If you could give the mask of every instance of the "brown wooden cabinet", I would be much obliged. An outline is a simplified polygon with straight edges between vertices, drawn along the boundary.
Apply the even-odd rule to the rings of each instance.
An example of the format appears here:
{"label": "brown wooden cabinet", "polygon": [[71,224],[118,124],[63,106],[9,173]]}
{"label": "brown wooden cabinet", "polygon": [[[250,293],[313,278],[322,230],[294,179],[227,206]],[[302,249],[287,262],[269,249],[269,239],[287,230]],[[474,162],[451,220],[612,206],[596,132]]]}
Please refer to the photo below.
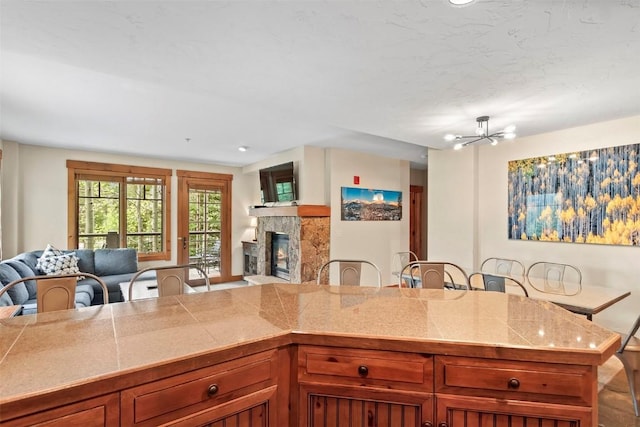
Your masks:
{"label": "brown wooden cabinet", "polygon": [[592,427],[597,421],[597,369],[593,366],[442,355],[323,346],[288,344],[282,347],[215,363],[209,361],[205,367],[193,365],[191,370],[171,373],[167,367],[157,366],[167,377],[155,379],[149,377],[149,370],[127,380],[128,384],[139,384],[86,400],[55,406],[44,401],[24,411],[32,414],[4,422],[3,426],[39,425],[56,426],[78,425],[87,426],[180,426],[341,427],[345,426],[442,427],[473,427],[489,425],[496,427],[552,426],[557,427]]}
{"label": "brown wooden cabinet", "polygon": [[591,426],[597,419],[597,414],[593,414],[591,407],[596,396],[592,386],[598,375],[592,367],[566,365],[547,363],[525,362],[449,356],[435,356],[435,367],[436,417],[433,425],[445,427],[462,427],[483,425],[521,427],[533,425],[563,427],[579,427]]}
{"label": "brown wooden cabinet", "polygon": [[35,414],[0,423],[4,427],[31,426],[36,425],[40,426],[55,427],[81,426],[86,427],[112,427],[120,425],[119,418],[119,397],[118,392],[106,395],[97,397],[39,412]]}
{"label": "brown wooden cabinet", "polygon": [[182,425],[203,425],[227,420],[231,422],[236,419],[255,419],[259,425],[277,425],[275,405],[277,393],[278,359],[276,350],[260,353],[201,369],[134,387],[121,391],[121,425],[134,426]]}
{"label": "brown wooden cabinet", "polygon": [[299,425],[312,427],[325,426],[384,426],[411,427],[427,425],[433,417],[433,357],[428,355],[369,350],[301,346],[298,353],[299,413]]}

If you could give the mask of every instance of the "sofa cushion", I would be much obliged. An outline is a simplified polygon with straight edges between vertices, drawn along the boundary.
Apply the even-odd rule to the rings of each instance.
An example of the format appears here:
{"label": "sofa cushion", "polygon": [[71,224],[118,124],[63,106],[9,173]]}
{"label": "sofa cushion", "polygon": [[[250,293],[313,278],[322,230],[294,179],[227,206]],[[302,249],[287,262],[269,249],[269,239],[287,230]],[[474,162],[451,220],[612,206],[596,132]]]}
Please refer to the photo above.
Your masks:
{"label": "sofa cushion", "polygon": [[[13,300],[12,302],[11,298],[8,293],[5,293],[0,296],[0,306],[9,306],[14,305]],[[4,284],[0,283],[0,288],[1,290],[4,286]]]}
{"label": "sofa cushion", "polygon": [[[32,269],[25,264],[21,262],[16,259],[11,259],[4,262],[9,265],[23,278],[37,275]],[[24,281],[24,283],[28,292],[28,299],[35,299],[37,294],[37,285],[35,280]]]}
{"label": "sofa cushion", "polygon": [[[109,295],[109,303],[122,302],[125,300],[119,283],[130,280],[132,274],[125,274],[123,275],[105,276],[99,277],[106,283]],[[85,285],[92,286],[94,294],[90,305],[98,305],[104,303],[103,289],[98,282],[91,278],[88,277],[78,282],[78,286]]]}
{"label": "sofa cushion", "polygon": [[84,285],[80,284],[76,287],[75,302],[76,308],[82,307],[86,307],[90,306],[92,301],[94,297],[94,292],[92,286],[88,284]]}
{"label": "sofa cushion", "polygon": [[94,252],[95,274],[99,276],[115,275],[131,273],[135,273],[138,269],[137,258],[137,252],[135,249],[123,248],[118,249],[96,249]]}
{"label": "sofa cushion", "polygon": [[84,272],[88,273],[95,274],[94,251],[90,249],[76,249],[75,253],[78,259],[78,267],[80,272]]}
{"label": "sofa cushion", "polygon": [[[29,299],[29,293],[24,283],[20,283],[7,290],[7,293],[14,304],[21,305]],[[5,286],[13,281],[21,278],[17,271],[12,268],[9,264],[2,262],[0,265],[0,281],[4,287]]]}
{"label": "sofa cushion", "polygon": [[27,252],[19,254],[12,258],[13,260],[17,260],[23,263],[29,267],[34,273],[35,276],[41,274],[37,268],[37,261],[40,255],[41,255],[41,251],[34,251],[32,252]]}

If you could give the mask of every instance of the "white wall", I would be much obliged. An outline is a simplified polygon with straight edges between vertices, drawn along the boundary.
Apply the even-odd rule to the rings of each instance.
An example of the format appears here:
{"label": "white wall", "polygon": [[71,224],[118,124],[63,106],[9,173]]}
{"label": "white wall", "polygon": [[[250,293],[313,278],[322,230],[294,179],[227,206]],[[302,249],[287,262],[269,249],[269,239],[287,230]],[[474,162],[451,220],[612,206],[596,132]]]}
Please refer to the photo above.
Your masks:
{"label": "white wall", "polygon": [[[409,209],[405,206],[409,199],[410,171],[409,162],[370,155],[339,149],[328,149],[326,161],[330,165],[328,183],[330,192],[331,216],[331,239],[330,258],[351,259],[363,259],[373,262],[381,269],[383,284],[395,283],[396,279],[391,276],[391,261],[395,252],[409,250]],[[402,221],[342,221],[340,209],[341,201],[341,187],[355,187],[401,191],[404,204]],[[363,268],[362,275],[363,281],[370,280],[376,276],[367,274]],[[353,184],[353,176],[360,176],[360,185]]]}
{"label": "white wall", "polygon": [[298,203],[310,205],[327,205],[328,201],[325,193],[324,180],[325,173],[324,168],[324,149],[318,147],[302,146],[279,153],[263,161],[246,166],[241,170],[247,179],[248,187],[246,191],[250,192],[252,202],[251,205],[257,205],[261,203],[260,196],[260,191],[259,170],[265,168],[292,161],[294,162],[294,167],[297,177]]}
{"label": "white wall", "polygon": [[583,272],[583,283],[631,291],[631,296],[594,316],[594,321],[615,330],[626,331],[637,316],[640,305],[640,248],[632,247],[507,240],[507,161],[540,156],[614,146],[639,143],[640,127],[640,115],[630,118],[594,124],[505,142],[495,147],[485,145],[461,150],[429,152],[429,254],[431,259],[452,259],[464,266],[472,266],[477,269],[482,259],[492,256],[520,259],[527,266],[538,260],[558,261],[575,265]]}
{"label": "white wall", "polygon": [[[360,258],[372,261],[382,269],[384,284],[395,282],[391,275],[391,260],[394,252],[409,250],[409,209],[404,209],[402,221],[376,221],[348,222],[340,220],[340,198],[342,186],[353,186],[353,175],[361,176],[360,187],[402,191],[405,203],[409,198],[410,171],[409,162],[390,159],[338,149],[328,150],[316,147],[301,147],[281,153],[263,162],[240,168],[74,150],[41,147],[3,141],[2,229],[3,257],[7,258],[24,251],[44,248],[48,242],[63,249],[67,247],[67,172],[66,163],[67,159],[165,168],[233,174],[232,195],[232,275],[242,275],[242,240],[252,240],[253,234],[247,207],[259,203],[259,182],[257,171],[261,168],[289,161],[297,162],[301,204],[332,205],[331,224],[331,258]],[[176,262],[177,222],[177,178],[174,173],[172,180],[171,208],[172,262]]]}
{"label": "white wall", "polygon": [[44,248],[49,243],[61,248],[67,248],[67,159],[174,169],[171,185],[171,222],[172,262],[176,262],[177,222],[177,180],[175,169],[232,174],[232,275],[242,275],[242,240],[252,240],[254,231],[250,226],[247,207],[253,202],[251,193],[243,190],[250,187],[248,180],[252,177],[243,175],[240,168],[166,160],[33,146],[3,141],[2,227],[3,257],[9,258],[20,252]]}

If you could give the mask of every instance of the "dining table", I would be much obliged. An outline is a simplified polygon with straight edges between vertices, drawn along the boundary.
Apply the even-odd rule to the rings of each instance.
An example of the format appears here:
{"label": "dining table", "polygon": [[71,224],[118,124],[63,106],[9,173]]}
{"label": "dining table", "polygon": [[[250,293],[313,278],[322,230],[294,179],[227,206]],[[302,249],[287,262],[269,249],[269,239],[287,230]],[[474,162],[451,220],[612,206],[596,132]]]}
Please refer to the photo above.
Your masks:
{"label": "dining table", "polygon": [[[618,302],[630,296],[630,291],[590,284],[585,284],[568,281],[560,282],[539,277],[528,276],[530,277],[515,277],[527,290],[529,298],[551,302],[571,312],[584,316],[591,321],[594,315],[603,311]],[[403,274],[406,283],[412,283],[414,287],[421,288],[420,278],[411,280],[411,275]],[[506,292],[521,295],[522,291],[515,288],[507,287]],[[463,286],[449,284],[445,284],[445,288],[463,290]],[[480,289],[471,283],[471,289]],[[472,269],[463,268],[466,273]],[[493,274],[499,276],[501,274]]]}
{"label": "dining table", "polygon": [[547,301],[551,302],[568,310],[574,313],[586,316],[587,320],[592,320],[593,315],[597,314],[630,295],[630,291],[589,284],[583,284],[564,281],[560,283],[537,277],[526,277],[520,281],[525,287],[530,298]]}

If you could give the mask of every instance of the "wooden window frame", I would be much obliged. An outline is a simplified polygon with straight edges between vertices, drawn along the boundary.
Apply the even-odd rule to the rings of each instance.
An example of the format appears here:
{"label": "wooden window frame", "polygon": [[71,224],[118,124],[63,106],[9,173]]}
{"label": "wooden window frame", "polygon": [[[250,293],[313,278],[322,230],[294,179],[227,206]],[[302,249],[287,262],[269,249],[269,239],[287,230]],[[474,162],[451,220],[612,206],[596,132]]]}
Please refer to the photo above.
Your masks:
{"label": "wooden window frame", "polygon": [[[163,206],[163,251],[149,254],[143,253],[138,253],[138,261],[171,260],[171,179],[172,169],[135,166],[71,160],[67,160],[68,178],[68,248],[77,248],[79,243],[78,218],[78,208],[79,199],[77,191],[77,179],[97,178],[95,179],[114,177],[124,178],[133,177],[161,179],[164,185]],[[121,206],[121,216],[123,211]]]}

